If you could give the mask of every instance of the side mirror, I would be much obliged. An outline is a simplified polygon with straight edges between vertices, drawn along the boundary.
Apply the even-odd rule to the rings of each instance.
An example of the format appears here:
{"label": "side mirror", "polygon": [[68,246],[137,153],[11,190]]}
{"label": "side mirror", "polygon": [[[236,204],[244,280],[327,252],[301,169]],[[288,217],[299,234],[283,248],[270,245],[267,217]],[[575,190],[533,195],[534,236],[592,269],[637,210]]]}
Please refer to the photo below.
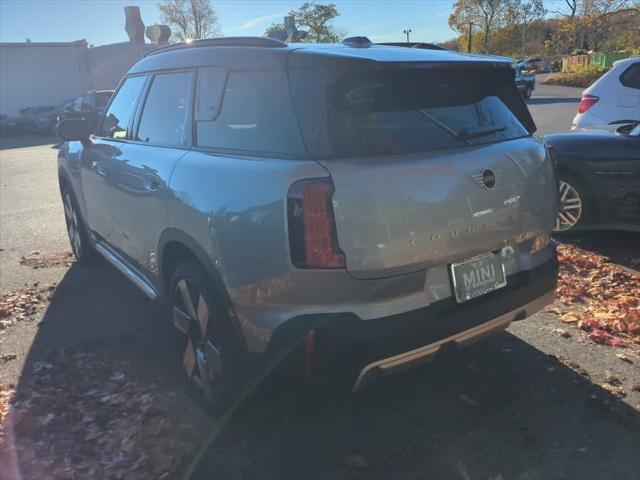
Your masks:
{"label": "side mirror", "polygon": [[57,134],[63,141],[82,141],[84,143],[89,141],[89,137],[93,132],[93,130],[89,123],[84,119],[64,119],[57,124],[56,129]]}

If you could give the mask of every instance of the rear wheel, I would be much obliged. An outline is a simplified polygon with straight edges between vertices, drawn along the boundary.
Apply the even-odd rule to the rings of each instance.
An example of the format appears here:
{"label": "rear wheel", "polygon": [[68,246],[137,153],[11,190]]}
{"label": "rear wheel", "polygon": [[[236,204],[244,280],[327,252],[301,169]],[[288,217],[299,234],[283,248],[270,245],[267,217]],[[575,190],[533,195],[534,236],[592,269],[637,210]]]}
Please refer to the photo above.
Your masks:
{"label": "rear wheel", "polygon": [[210,407],[217,410],[227,405],[238,379],[238,350],[235,346],[228,316],[220,301],[213,293],[208,275],[198,263],[191,259],[178,264],[171,278],[170,303],[173,323],[178,332],[181,363],[187,378],[192,385],[199,390]]}
{"label": "rear wheel", "polygon": [[529,99],[531,98],[533,90],[530,86],[526,88],[523,94],[523,97],[528,100]]}
{"label": "rear wheel", "polygon": [[585,222],[589,215],[588,206],[589,204],[587,191],[580,181],[573,177],[561,174],[559,178],[559,208],[554,231],[559,232],[568,231]]}

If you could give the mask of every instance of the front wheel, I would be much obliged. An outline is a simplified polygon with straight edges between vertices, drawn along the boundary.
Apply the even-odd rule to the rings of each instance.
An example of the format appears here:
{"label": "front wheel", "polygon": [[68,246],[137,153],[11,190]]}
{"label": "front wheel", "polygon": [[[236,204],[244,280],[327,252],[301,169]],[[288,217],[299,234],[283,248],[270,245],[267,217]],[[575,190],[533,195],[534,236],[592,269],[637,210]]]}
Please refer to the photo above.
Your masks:
{"label": "front wheel", "polygon": [[87,229],[84,223],[76,201],[71,191],[67,188],[62,188],[62,197],[66,226],[72,252],[78,262],[87,263],[95,259],[96,254],[91,245],[87,233]]}
{"label": "front wheel", "polygon": [[530,99],[532,95],[533,89],[532,87],[527,87],[524,92],[523,97],[528,100],[529,99]]}

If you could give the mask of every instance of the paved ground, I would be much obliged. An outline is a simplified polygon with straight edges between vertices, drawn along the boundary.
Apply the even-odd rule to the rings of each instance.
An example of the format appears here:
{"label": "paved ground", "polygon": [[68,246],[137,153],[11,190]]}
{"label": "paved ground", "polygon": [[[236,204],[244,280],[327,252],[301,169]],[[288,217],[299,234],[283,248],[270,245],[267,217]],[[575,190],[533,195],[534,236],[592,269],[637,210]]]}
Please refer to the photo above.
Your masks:
{"label": "paved ground", "polygon": [[[434,363],[356,396],[346,392],[289,386],[252,392],[233,415],[212,420],[187,396],[194,431],[198,430],[202,455],[193,470],[195,478],[347,477],[446,478],[474,479],[493,478],[637,478],[640,467],[640,395],[629,390],[622,400],[601,386],[611,374],[640,384],[640,357],[630,357],[632,364],[621,360],[614,349],[589,343],[577,332],[565,339],[555,331],[563,325],[553,316],[543,313],[512,326],[508,331],[452,357]],[[166,352],[166,330],[161,309],[150,304],[112,268],[72,266],[34,270],[18,264],[19,257],[35,251],[52,252],[68,250],[55,176],[55,150],[50,143],[22,148],[4,139],[0,153],[0,292],[12,291],[27,284],[59,282],[58,290],[41,317],[7,329],[0,338],[0,351],[17,355],[16,359],[0,365],[0,384],[19,381],[18,390],[50,348],[84,346],[105,352],[108,363],[134,358],[138,370],[125,374],[148,379],[164,376],[168,396],[183,391],[178,373]],[[529,106],[542,134],[569,129],[581,90],[539,86]],[[638,237],[618,240],[627,250],[638,244]],[[52,386],[63,392],[69,387],[63,382]],[[603,243],[596,238],[591,245]]]}
{"label": "paved ground", "polygon": [[563,131],[570,130],[572,121],[577,112],[578,105],[581,95],[583,89],[577,88],[538,84],[531,99],[528,101],[529,108],[538,128],[537,135],[544,135]]}

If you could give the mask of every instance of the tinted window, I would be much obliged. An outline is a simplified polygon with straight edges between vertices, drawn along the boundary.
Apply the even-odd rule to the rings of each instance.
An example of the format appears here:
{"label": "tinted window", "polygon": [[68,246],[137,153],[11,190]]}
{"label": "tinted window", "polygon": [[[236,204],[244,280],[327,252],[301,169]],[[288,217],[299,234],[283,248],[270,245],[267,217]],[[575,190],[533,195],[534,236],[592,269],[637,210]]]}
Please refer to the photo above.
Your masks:
{"label": "tinted window", "polygon": [[77,97],[73,102],[72,106],[72,110],[76,112],[80,112],[82,109],[82,101],[83,97]]}
{"label": "tinted window", "polygon": [[349,157],[412,153],[482,144],[523,137],[530,134],[512,110],[523,106],[514,87],[512,70],[476,69],[472,72],[459,69],[421,69],[380,72],[369,71],[345,73],[334,82],[329,81],[324,94],[320,88],[310,86],[296,91],[296,102],[307,141],[313,153],[332,156]]}
{"label": "tinted window", "polygon": [[100,92],[95,94],[95,105],[96,109],[104,108],[108,102],[111,96],[111,92]]}
{"label": "tinted window", "polygon": [[80,110],[82,111],[86,111],[94,109],[93,108],[93,100],[91,95],[86,95],[82,97],[81,98]]}
{"label": "tinted window", "polygon": [[[266,153],[303,154],[304,150],[290,100],[288,82],[285,72],[275,71],[239,71],[229,72],[224,93],[221,112],[215,120],[197,121],[197,137],[199,146]],[[213,93],[210,98],[216,98]]]}
{"label": "tinted window", "polygon": [[635,63],[627,68],[621,75],[620,78],[621,83],[625,86],[636,89],[640,89],[640,63]]}
{"label": "tinted window", "polygon": [[217,67],[205,67],[198,70],[198,90],[197,97],[198,99],[196,111],[196,119],[205,121],[214,120],[219,113],[222,101],[227,74],[225,70]]}
{"label": "tinted window", "polygon": [[113,138],[127,138],[127,130],[146,78],[142,77],[131,77],[126,80],[115,94],[115,96],[106,113],[98,134],[102,136]]}
{"label": "tinted window", "polygon": [[145,102],[137,135],[137,140],[156,144],[169,145],[179,145],[184,143],[183,139],[188,109],[189,89],[191,72],[179,72],[177,73],[159,74],[154,77]]}

